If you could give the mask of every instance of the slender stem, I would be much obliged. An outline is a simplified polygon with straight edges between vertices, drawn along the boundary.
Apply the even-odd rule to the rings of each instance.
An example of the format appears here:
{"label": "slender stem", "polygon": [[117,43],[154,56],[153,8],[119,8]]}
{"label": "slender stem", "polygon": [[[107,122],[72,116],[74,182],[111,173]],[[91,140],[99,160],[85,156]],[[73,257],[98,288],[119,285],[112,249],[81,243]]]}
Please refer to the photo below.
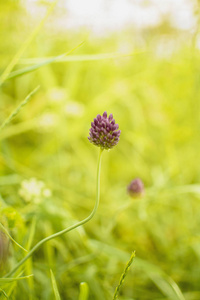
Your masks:
{"label": "slender stem", "polygon": [[99,204],[100,194],[100,177],[101,161],[103,149],[100,149],[99,155],[97,168],[96,187],[96,199],[95,204],[93,210],[90,215],[83,220],[71,226],[49,236],[45,238],[38,242],[22,260],[8,273],[4,276],[7,277],[9,277],[18,270],[18,268],[24,264],[33,254],[38,248],[48,241],[64,234],[86,223],[90,220],[92,219],[96,212]]}

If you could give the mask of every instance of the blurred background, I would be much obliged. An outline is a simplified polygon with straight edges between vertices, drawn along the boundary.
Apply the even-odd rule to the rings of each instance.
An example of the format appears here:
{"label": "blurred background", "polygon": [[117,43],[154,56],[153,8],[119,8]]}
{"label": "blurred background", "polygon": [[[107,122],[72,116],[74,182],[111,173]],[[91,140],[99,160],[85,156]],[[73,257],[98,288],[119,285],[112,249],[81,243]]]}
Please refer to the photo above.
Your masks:
{"label": "blurred background", "polygon": [[[32,90],[39,85],[39,89],[11,122],[0,131],[1,150],[0,155],[0,200],[1,222],[18,243],[29,249],[43,238],[88,216],[93,207],[95,199],[95,181],[98,151],[87,139],[91,122],[96,115],[105,111],[112,113],[121,130],[120,142],[113,150],[104,152],[102,161],[100,206],[94,218],[84,226],[49,242],[39,249],[25,265],[24,275],[35,274],[31,278],[0,286],[11,299],[56,299],[51,285],[50,268],[56,280],[61,299],[97,300],[112,299],[115,289],[132,251],[136,250],[136,257],[121,289],[119,299],[124,300],[174,299],[200,300],[199,272],[200,254],[200,171],[199,140],[200,110],[200,43],[199,18],[200,0],[157,0],[71,1],[8,0],[0,2],[0,119],[1,125]],[[10,241],[7,263],[1,269],[2,276],[26,254]],[[145,194],[138,198],[130,198],[127,192],[127,185],[137,176],[144,182]],[[88,297],[83,298],[79,290],[80,282],[86,282],[89,290]],[[5,298],[3,292],[0,297]]]}

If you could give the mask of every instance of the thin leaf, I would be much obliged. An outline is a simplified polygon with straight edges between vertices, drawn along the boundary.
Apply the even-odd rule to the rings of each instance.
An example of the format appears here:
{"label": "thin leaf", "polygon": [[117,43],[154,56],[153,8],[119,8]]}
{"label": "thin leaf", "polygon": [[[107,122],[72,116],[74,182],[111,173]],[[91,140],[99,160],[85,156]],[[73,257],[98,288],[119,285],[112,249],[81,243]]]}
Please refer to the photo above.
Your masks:
{"label": "thin leaf", "polygon": [[33,217],[33,221],[32,221],[29,233],[29,238],[27,244],[27,249],[30,250],[33,240],[35,234],[36,224],[36,217]]}
{"label": "thin leaf", "polygon": [[55,298],[57,300],[61,300],[61,299],[58,289],[56,281],[53,273],[51,269],[50,270],[51,277],[52,287],[54,292]]}
{"label": "thin leaf", "polygon": [[23,54],[26,49],[31,43],[32,41],[36,36],[41,28],[44,24],[46,20],[54,8],[58,1],[59,0],[57,0],[53,2],[47,11],[46,15],[44,17],[38,25],[25,41],[22,45],[18,52],[15,55],[9,64],[0,77],[0,87],[6,79],[8,79],[10,73],[14,67],[18,62],[20,58]]}
{"label": "thin leaf", "polygon": [[[36,217],[33,217],[33,219],[30,228],[28,236],[29,236],[26,247],[28,250],[29,251],[31,247],[35,233],[36,221]],[[30,289],[32,292],[30,296],[30,300],[34,299],[35,291],[34,282],[34,278],[32,277],[31,276],[28,280],[28,285]],[[30,274],[33,272],[33,263],[32,259],[29,259],[26,263],[26,271],[29,275]]]}
{"label": "thin leaf", "polygon": [[18,114],[22,107],[26,105],[32,96],[38,91],[39,87],[39,86],[35,88],[32,92],[27,95],[27,96],[20,104],[10,115],[2,124],[0,127],[0,131],[11,122],[14,117]]}
{"label": "thin leaf", "polygon": [[8,295],[6,293],[3,289],[0,288],[0,290],[7,300],[8,299],[9,299]]}
{"label": "thin leaf", "polygon": [[20,248],[24,251],[27,252],[28,252],[26,249],[17,242],[13,239],[15,238],[12,238],[12,237],[8,232],[4,226],[0,223],[0,226],[4,233],[8,236],[10,240],[14,243]]}
{"label": "thin leaf", "polygon": [[6,80],[20,76],[34,71],[40,68],[41,67],[57,61],[57,60],[62,59],[67,55],[71,53],[81,46],[85,42],[81,42],[78,46],[75,47],[71,50],[65,53],[58,56],[54,57],[51,58],[34,65],[11,72],[9,76],[7,76]]}
{"label": "thin leaf", "polygon": [[185,300],[185,298],[182,293],[179,287],[178,286],[171,277],[168,277],[161,274],[153,274],[149,273],[148,275],[162,293],[170,299],[183,300]]}
{"label": "thin leaf", "polygon": [[[134,53],[123,53],[125,54],[117,53],[106,53],[94,54],[76,55],[70,55],[66,57],[62,58],[58,58],[56,62],[60,62],[83,61],[95,61],[108,59],[121,58],[131,56],[138,54],[145,53],[143,52],[136,52]],[[43,63],[47,58],[45,57],[41,58],[31,58],[21,59],[19,63],[22,64],[34,64]],[[53,59],[53,57],[48,57],[48,59]]]}
{"label": "thin leaf", "polygon": [[185,300],[185,297],[184,297],[182,292],[179,287],[174,280],[170,277],[167,278],[167,279],[172,288],[177,296],[178,299],[181,300]]}
{"label": "thin leaf", "polygon": [[12,282],[21,280],[26,279],[34,275],[32,273],[31,275],[23,276],[24,277],[9,278],[0,278],[0,285],[2,285],[7,284]]}

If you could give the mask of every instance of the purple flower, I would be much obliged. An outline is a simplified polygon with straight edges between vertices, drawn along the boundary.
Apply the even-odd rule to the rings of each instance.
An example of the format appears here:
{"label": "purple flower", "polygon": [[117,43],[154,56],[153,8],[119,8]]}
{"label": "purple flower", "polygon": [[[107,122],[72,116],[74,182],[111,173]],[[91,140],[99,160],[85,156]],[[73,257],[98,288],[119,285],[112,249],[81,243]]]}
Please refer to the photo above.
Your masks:
{"label": "purple flower", "polygon": [[118,131],[119,125],[115,123],[115,119],[114,121],[113,116],[111,113],[108,118],[107,116],[107,112],[104,112],[102,116],[101,115],[97,115],[97,116],[91,124],[91,127],[89,132],[89,136],[88,138],[90,142],[97,146],[107,150],[113,148],[118,143],[121,131],[119,129]]}
{"label": "purple flower", "polygon": [[135,197],[140,196],[144,194],[144,185],[141,179],[139,178],[135,178],[135,179],[131,181],[127,188],[127,190],[128,194],[132,197]]}

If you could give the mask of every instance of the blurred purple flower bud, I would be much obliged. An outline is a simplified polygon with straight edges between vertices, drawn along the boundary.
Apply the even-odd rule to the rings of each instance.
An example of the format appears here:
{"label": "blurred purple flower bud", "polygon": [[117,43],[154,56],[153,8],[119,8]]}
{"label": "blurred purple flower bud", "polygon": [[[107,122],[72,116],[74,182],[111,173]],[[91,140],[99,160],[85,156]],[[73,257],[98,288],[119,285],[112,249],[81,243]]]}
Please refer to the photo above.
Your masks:
{"label": "blurred purple flower bud", "polygon": [[104,112],[103,115],[103,116],[106,120],[107,116],[107,112]]}
{"label": "blurred purple flower bud", "polygon": [[120,128],[118,124],[115,124],[115,119],[114,121],[113,116],[111,113],[108,118],[107,116],[107,112],[104,112],[102,116],[98,114],[97,116],[91,124],[91,127],[89,132],[89,136],[88,138],[90,142],[97,146],[107,150],[113,148],[118,143],[121,131],[116,129]]}
{"label": "blurred purple flower bud", "polygon": [[132,197],[142,196],[144,193],[144,185],[141,179],[139,178],[135,178],[135,179],[131,181],[127,188],[127,190],[128,194]]}
{"label": "blurred purple flower bud", "polygon": [[108,118],[109,121],[112,121],[113,117],[113,115],[111,113]]}

